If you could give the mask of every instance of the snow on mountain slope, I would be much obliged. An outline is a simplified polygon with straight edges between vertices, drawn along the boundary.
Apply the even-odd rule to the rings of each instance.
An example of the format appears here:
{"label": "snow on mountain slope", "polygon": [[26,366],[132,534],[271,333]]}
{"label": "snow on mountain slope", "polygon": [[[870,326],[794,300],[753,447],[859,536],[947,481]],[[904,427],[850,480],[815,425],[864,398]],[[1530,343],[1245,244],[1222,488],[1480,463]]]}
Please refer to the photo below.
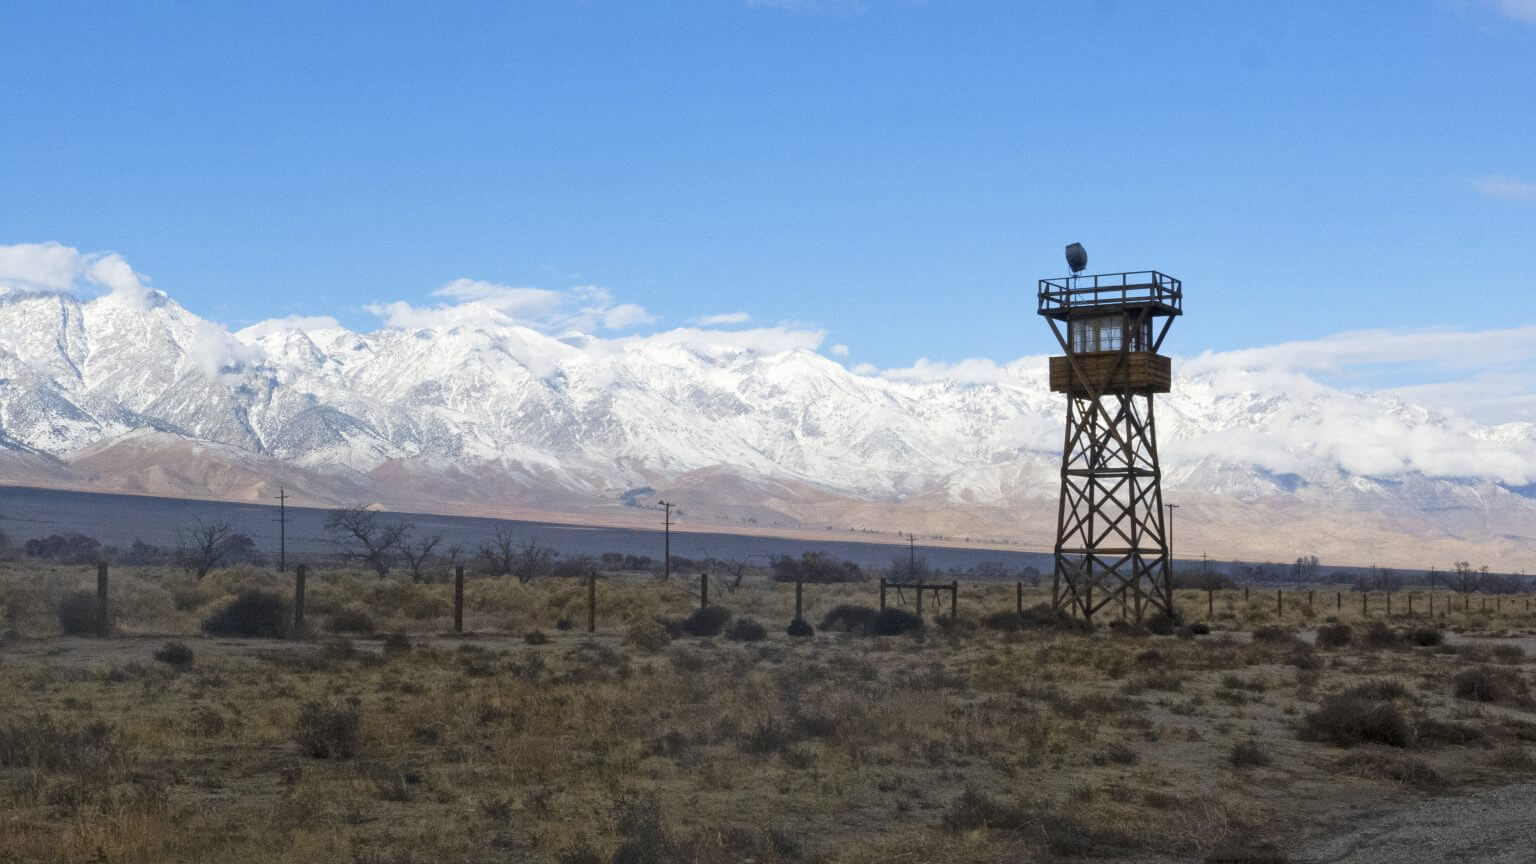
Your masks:
{"label": "snow on mountain slope", "polygon": [[[476,496],[514,496],[522,505],[572,510],[618,508],[620,493],[632,487],[688,488],[697,514],[798,525],[925,530],[1042,542],[1053,522],[1063,405],[1046,387],[1044,358],[1025,358],[968,383],[939,375],[921,379],[858,374],[802,343],[692,330],[606,340],[573,334],[557,338],[493,313],[442,322],[443,326],[358,333],[330,326],[306,330],[265,326],[233,334],[188,312],[162,293],[81,300],[65,295],[0,289],[0,449],[31,452],[90,470],[86,485],[183,494],[257,495],[263,473],[282,473],[319,503],[357,496],[473,508]],[[1169,496],[1201,504],[1189,536],[1236,549],[1265,550],[1262,541],[1223,535],[1221,508],[1248,508],[1236,525],[1257,514],[1327,525],[1329,514],[1369,514],[1374,538],[1416,535],[1487,544],[1509,559],[1536,560],[1536,502],[1518,492],[1536,481],[1536,429],[1526,422],[1487,427],[1378,394],[1345,393],[1298,374],[1203,364],[1157,404]]]}

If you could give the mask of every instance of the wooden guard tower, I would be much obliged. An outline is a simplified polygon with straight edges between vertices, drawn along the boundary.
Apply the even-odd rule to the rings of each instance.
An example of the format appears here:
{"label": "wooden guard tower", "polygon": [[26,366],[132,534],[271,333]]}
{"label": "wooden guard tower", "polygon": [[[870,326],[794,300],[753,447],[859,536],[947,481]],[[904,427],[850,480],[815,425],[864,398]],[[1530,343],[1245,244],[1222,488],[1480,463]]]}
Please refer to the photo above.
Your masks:
{"label": "wooden guard tower", "polygon": [[1153,394],[1170,392],[1172,364],[1158,351],[1175,317],[1183,313],[1181,281],[1155,271],[1047,278],[1039,281],[1038,314],[1045,317],[1065,354],[1049,358],[1049,375],[1051,391],[1068,394],[1053,582],[1053,606],[1088,620],[1109,602],[1128,600],[1138,621],[1149,611],[1172,613],[1172,595],[1153,408]]}

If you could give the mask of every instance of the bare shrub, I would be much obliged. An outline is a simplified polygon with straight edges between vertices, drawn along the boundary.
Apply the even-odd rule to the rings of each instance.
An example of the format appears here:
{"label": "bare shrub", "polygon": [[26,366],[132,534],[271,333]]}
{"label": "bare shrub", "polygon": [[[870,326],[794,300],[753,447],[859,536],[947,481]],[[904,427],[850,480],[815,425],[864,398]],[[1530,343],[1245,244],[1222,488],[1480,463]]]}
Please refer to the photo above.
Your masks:
{"label": "bare shrub", "polygon": [[330,632],[335,633],[371,634],[375,632],[375,623],[373,617],[363,608],[356,606],[348,606],[337,610],[328,617],[326,627]]}
{"label": "bare shrub", "polygon": [[1453,721],[1444,721],[1425,717],[1419,719],[1416,725],[1418,741],[1422,744],[1432,743],[1459,746],[1489,746],[1488,736],[1480,729],[1469,724]]}
{"label": "bare shrub", "polygon": [[274,593],[253,590],[243,592],[235,599],[201,623],[203,633],[216,636],[264,638],[282,638],[286,635],[289,624],[289,611],[286,601]]}
{"label": "bare shrub", "polygon": [[906,610],[894,607],[890,607],[878,613],[872,624],[871,629],[874,635],[885,636],[894,636],[920,633],[923,628],[923,621],[917,615]]}
{"label": "bare shrub", "polygon": [[411,640],[404,633],[391,633],[382,638],[382,649],[386,655],[399,655],[409,653],[412,648]]}
{"label": "bare shrub", "polygon": [[1453,680],[1453,693],[1459,699],[1482,702],[1506,702],[1527,693],[1527,686],[1517,673],[1512,670],[1481,666],[1477,666],[1460,671]]}
{"label": "bare shrub", "polygon": [[115,727],[104,721],[94,721],[81,725],[61,723],[46,713],[10,720],[0,725],[0,767],[48,771],[94,770],[119,762],[122,757],[121,745]]}
{"label": "bare shrub", "polygon": [[1354,640],[1354,631],[1348,624],[1340,623],[1323,624],[1318,627],[1316,637],[1316,647],[1324,649],[1336,649],[1349,646]]}
{"label": "bare shrub", "polygon": [[695,637],[711,637],[720,635],[724,630],[731,615],[729,610],[719,606],[709,606],[700,608],[683,620],[681,627],[684,634]]}
{"label": "bare shrub", "polygon": [[663,650],[671,643],[672,637],[668,632],[667,628],[655,621],[641,621],[631,626],[626,632],[624,640],[625,644],[636,648],[644,652],[653,653]]}
{"label": "bare shrub", "polygon": [[1380,621],[1373,621],[1367,627],[1362,637],[1362,643],[1368,648],[1392,648],[1399,647],[1403,641],[1403,634],[1397,631]]}
{"label": "bare shrub", "polygon": [[156,660],[167,664],[178,670],[186,670],[192,666],[194,658],[193,650],[181,642],[172,641],[166,643],[160,648],[155,651],[153,655]]}
{"label": "bare shrub", "polygon": [[88,591],[76,591],[65,595],[60,601],[57,608],[57,616],[62,632],[66,635],[90,635],[97,631],[99,608],[97,595]]}
{"label": "bare shrub", "polygon": [[797,638],[809,638],[814,636],[815,630],[808,622],[801,618],[796,618],[788,626],[786,632],[790,637]]}
{"label": "bare shrub", "polygon": [[1294,631],[1288,628],[1272,625],[1256,628],[1252,635],[1253,640],[1258,643],[1281,644],[1289,644],[1295,637]]}
{"label": "bare shrub", "polygon": [[1445,779],[1432,767],[1418,759],[1402,754],[1372,750],[1367,750],[1349,754],[1341,758],[1335,765],[1335,769],[1342,773],[1371,777],[1380,777],[1427,790],[1442,789],[1446,784]]}
{"label": "bare shrub", "polygon": [[766,629],[757,621],[748,617],[742,617],[732,622],[725,635],[728,640],[740,642],[755,642],[763,640],[767,635]]}
{"label": "bare shrub", "polygon": [[1117,830],[1091,826],[1070,812],[1059,812],[1046,807],[1008,804],[969,786],[947,809],[941,821],[943,828],[952,833],[983,829],[1015,833],[1037,842],[1053,855],[1064,856],[1102,855],[1136,847],[1135,839]]}
{"label": "bare shrub", "polygon": [[1364,743],[1375,743],[1398,747],[1408,747],[1414,743],[1414,731],[1408,720],[1393,702],[1352,693],[1343,693],[1327,697],[1317,709],[1307,714],[1302,723],[1301,736],[1308,740],[1316,740],[1343,747],[1349,747]]}
{"label": "bare shrub", "polygon": [[360,745],[362,726],[362,713],[357,705],[326,704],[312,701],[302,707],[294,738],[305,754],[314,758],[325,759],[349,759],[355,757]]}
{"label": "bare shrub", "polygon": [[1234,767],[1242,769],[1268,766],[1273,761],[1268,753],[1264,750],[1256,739],[1248,738],[1233,744],[1229,754],[1229,760]]}
{"label": "bare shrub", "polygon": [[864,634],[872,631],[875,619],[879,616],[879,610],[865,606],[853,604],[842,604],[835,607],[824,616],[819,625],[820,630]]}
{"label": "bare shrub", "polygon": [[1412,630],[1409,635],[1409,640],[1415,645],[1421,647],[1432,647],[1441,645],[1444,640],[1444,634],[1440,629],[1432,626],[1421,626]]}

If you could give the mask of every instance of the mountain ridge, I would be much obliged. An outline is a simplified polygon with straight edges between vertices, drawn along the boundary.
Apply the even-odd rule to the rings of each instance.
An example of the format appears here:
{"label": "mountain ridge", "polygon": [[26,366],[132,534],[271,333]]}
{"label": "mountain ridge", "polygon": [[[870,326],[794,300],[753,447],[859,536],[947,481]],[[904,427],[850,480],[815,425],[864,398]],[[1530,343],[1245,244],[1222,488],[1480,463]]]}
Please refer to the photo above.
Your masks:
{"label": "mountain ridge", "polygon": [[[470,316],[438,326],[359,333],[339,327],[294,327],[271,321],[232,333],[189,312],[162,293],[90,298],[0,289],[0,448],[6,477],[65,488],[255,501],[283,484],[317,505],[378,501],[398,509],[565,514],[592,519],[625,518],[623,493],[644,486],[689,502],[690,517],[719,526],[781,526],[783,530],[899,531],[1048,546],[1054,527],[1063,403],[1046,389],[1043,357],[1027,357],[977,374],[921,379],[857,372],[818,352],[816,340],[774,330],[676,330],[649,336],[601,339],[578,333],[551,335],[503,316]],[[1536,430],[1530,422],[1482,425],[1380,393],[1347,393],[1302,376],[1200,362],[1156,403],[1168,498],[1181,504],[1174,542],[1208,546],[1220,556],[1279,559],[1315,553],[1342,564],[1444,567],[1461,558],[1517,570],[1536,561]]]}

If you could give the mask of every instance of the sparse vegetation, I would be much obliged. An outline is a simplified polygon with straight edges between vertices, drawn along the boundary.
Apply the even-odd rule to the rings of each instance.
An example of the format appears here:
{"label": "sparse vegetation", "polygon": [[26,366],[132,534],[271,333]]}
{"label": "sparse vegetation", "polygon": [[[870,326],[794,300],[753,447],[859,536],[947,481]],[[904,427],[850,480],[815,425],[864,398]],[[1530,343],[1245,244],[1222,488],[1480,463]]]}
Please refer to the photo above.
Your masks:
{"label": "sparse vegetation", "polygon": [[364,609],[353,606],[349,606],[337,610],[331,614],[327,620],[326,629],[333,633],[343,633],[367,635],[376,632],[376,627],[373,617]]}
{"label": "sparse vegetation", "polygon": [[360,709],[354,705],[326,704],[319,702],[308,702],[301,709],[294,738],[305,755],[318,759],[350,759],[357,755],[361,741],[362,717]]}
{"label": "sparse vegetation", "polygon": [[[92,578],[93,567],[12,578],[0,562],[0,607],[7,627],[27,635],[6,645],[0,684],[21,697],[0,707],[0,770],[38,779],[0,785],[0,809],[28,831],[0,831],[0,860],[91,860],[97,850],[124,864],[205,860],[459,860],[468,848],[535,860],[612,862],[618,854],[698,861],[1042,860],[1138,853],[1178,860],[1272,860],[1288,840],[1265,827],[1277,806],[1293,826],[1326,819],[1336,800],[1379,802],[1535,770],[1536,718],[1523,691],[1530,666],[1494,628],[1523,633],[1514,620],[1452,617],[1453,645],[1416,647],[1425,621],[1396,617],[1392,652],[1353,642],[1315,654],[1295,633],[1305,622],[1273,617],[1273,604],[1218,597],[1211,616],[1221,631],[1202,639],[1149,639],[1143,629],[1093,635],[1037,603],[1048,589],[1026,589],[1026,613],[1016,613],[1014,583],[967,587],[955,623],[946,614],[927,623],[943,639],[861,639],[894,617],[909,634],[917,619],[898,605],[881,617],[868,584],[826,584],[805,593],[807,615],[832,625],[820,640],[796,639],[753,622],[792,620],[793,592],[759,566],[732,592],[716,639],[671,640],[698,611],[690,584],[607,570],[599,584],[597,635],[585,635],[585,580],[478,578],[465,585],[470,635],[451,635],[451,585],[311,568],[307,607],[324,632],[336,616],[365,615],[375,638],[306,640],[270,646],[188,638],[251,591],[265,591],[282,606],[289,580],[249,567],[214,568],[202,581],[170,564],[114,571],[113,598],[121,632],[164,634],[196,656],[195,664],[159,639],[51,643],[58,599]],[[1495,703],[1450,698],[1466,671],[1492,675]],[[830,827],[798,815],[807,809],[866,814],[858,824]],[[1183,611],[1206,614],[1206,596],[1189,593]],[[1314,801],[1287,795],[1296,782],[1321,791]],[[1358,632],[1368,625],[1344,609],[1337,622]],[[252,834],[222,830],[234,820],[262,829]],[[325,848],[306,845],[323,819]],[[290,609],[269,619],[287,629]]]}
{"label": "sparse vegetation", "polygon": [[1248,738],[1234,743],[1229,754],[1229,761],[1235,767],[1240,769],[1269,766],[1273,760],[1256,739]]}

